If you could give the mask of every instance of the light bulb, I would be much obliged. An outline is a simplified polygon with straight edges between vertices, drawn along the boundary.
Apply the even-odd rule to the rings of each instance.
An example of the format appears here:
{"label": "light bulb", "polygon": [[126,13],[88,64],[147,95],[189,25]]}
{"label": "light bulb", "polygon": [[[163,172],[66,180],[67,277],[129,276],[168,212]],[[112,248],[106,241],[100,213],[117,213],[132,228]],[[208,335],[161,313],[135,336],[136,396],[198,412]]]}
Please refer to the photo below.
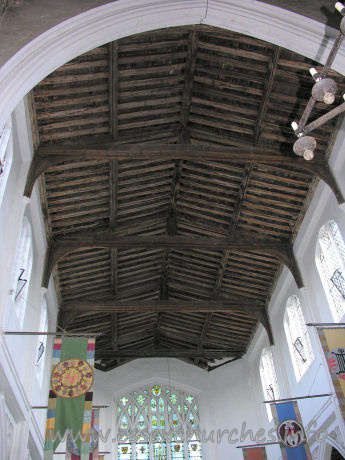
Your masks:
{"label": "light bulb", "polygon": [[313,67],[309,69],[309,72],[313,78],[316,82],[320,80],[321,78],[318,73],[316,69]]}
{"label": "light bulb", "polygon": [[341,13],[344,8],[345,8],[343,4],[340,2],[336,2],[335,7],[336,10]]}
{"label": "light bulb", "polygon": [[[292,129],[295,131],[298,129],[298,123],[295,121],[294,120],[291,124]],[[345,97],[345,94],[344,95]]]}

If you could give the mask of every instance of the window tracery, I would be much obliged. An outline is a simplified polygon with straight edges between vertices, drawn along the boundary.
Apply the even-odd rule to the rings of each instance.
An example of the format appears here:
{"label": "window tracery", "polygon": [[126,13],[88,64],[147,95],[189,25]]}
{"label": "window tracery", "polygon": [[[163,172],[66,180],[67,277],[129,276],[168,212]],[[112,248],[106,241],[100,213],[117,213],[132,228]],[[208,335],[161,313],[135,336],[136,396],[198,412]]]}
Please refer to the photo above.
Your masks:
{"label": "window tracery", "polygon": [[202,459],[199,437],[199,424],[198,403],[195,396],[167,386],[154,385],[123,395],[117,402],[117,426],[120,439],[118,445],[118,460],[151,460]]}

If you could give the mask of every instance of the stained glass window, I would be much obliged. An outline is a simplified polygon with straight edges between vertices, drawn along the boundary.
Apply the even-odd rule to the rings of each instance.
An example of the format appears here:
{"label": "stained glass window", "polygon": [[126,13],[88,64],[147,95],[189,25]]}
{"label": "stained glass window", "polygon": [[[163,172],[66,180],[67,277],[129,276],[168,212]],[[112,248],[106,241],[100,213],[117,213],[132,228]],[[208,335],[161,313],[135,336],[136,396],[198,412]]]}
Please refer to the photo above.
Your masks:
{"label": "stained glass window", "polygon": [[118,458],[122,460],[131,460],[131,445],[129,444],[118,444]]}
{"label": "stained glass window", "polygon": [[127,403],[128,401],[128,398],[124,397],[123,396],[120,400],[120,401],[124,407]]}
{"label": "stained glass window", "polygon": [[146,423],[144,415],[141,413],[138,419],[138,427],[140,430],[144,430],[145,426],[146,428]]}
{"label": "stained glass window", "polygon": [[158,426],[157,418],[154,414],[152,417],[152,429],[156,429]]}
{"label": "stained glass window", "polygon": [[150,448],[148,443],[144,443],[138,442],[136,445],[136,459],[141,460],[149,460],[150,458]]}
{"label": "stained glass window", "polygon": [[161,387],[158,385],[154,385],[151,391],[152,391],[153,394],[157,396],[161,394]]}
{"label": "stained glass window", "polygon": [[195,438],[188,442],[188,459],[201,459],[201,446],[199,441]]}
{"label": "stained glass window", "polygon": [[157,406],[156,401],[153,397],[151,400],[151,410],[154,412],[158,411],[157,410]]}
{"label": "stained glass window", "polygon": [[179,439],[177,438],[175,442],[174,440],[171,444],[171,458],[172,460],[183,459],[185,458],[184,453],[184,443],[182,439],[181,438]]}
{"label": "stained glass window", "polygon": [[177,401],[177,398],[176,394],[171,394],[169,398],[171,402],[175,405]]}
{"label": "stained glass window", "polygon": [[166,460],[167,456],[167,452],[166,443],[162,442],[164,443],[154,443],[153,446],[153,456],[154,460]]}
{"label": "stained glass window", "polygon": [[145,401],[145,397],[141,394],[139,394],[137,398],[138,403],[141,405],[143,405]]}
{"label": "stained glass window", "polygon": [[[141,460],[156,460],[201,459],[201,446],[199,440],[199,420],[197,398],[182,391],[159,385],[154,385],[134,392],[123,395],[119,398],[117,406],[117,427],[123,436],[124,431],[128,433],[127,440],[122,436],[118,451],[118,460],[136,459]],[[136,443],[129,434],[138,429]]]}
{"label": "stained glass window", "polygon": [[121,428],[124,430],[128,429],[128,424],[127,417],[124,415],[123,414],[121,421]]}
{"label": "stained glass window", "polygon": [[324,288],[327,296],[331,311],[335,321],[340,321],[345,312],[345,245],[338,226],[335,221],[330,221],[320,229],[317,251],[317,264],[322,282]]}
{"label": "stained glass window", "polygon": [[291,296],[287,302],[286,310],[284,318],[284,326],[292,359],[297,381],[299,381],[309,367],[314,358],[314,357],[308,331],[305,322],[299,299],[297,296]]}

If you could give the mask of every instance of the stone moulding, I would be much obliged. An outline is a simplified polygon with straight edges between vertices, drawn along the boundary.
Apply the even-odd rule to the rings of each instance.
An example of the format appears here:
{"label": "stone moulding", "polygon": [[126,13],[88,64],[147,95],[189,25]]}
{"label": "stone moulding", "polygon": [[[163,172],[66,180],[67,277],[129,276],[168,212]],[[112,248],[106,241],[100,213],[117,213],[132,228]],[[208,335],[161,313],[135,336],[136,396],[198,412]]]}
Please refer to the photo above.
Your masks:
{"label": "stone moulding", "polygon": [[[17,104],[33,87],[54,70],[75,57],[105,43],[137,33],[161,28],[195,24],[204,24],[223,28],[250,35],[286,48],[322,62],[328,53],[334,39],[325,39],[325,34],[333,38],[337,32],[313,20],[265,3],[243,0],[240,5],[237,0],[157,0],[119,0],[114,2],[95,8],[67,20],[43,33],[22,48],[5,63],[0,70],[0,127],[4,124]],[[344,47],[339,53],[333,67],[338,72],[345,73]]]}

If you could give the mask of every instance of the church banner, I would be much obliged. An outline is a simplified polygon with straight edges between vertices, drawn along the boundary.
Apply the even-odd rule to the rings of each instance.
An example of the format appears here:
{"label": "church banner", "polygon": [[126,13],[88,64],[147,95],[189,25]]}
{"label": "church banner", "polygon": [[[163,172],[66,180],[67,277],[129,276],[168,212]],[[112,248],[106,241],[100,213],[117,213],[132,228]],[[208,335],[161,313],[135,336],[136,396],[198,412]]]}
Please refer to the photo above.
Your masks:
{"label": "church banner", "polygon": [[265,447],[255,447],[253,448],[242,448],[243,456],[244,460],[267,460],[267,457]]}
{"label": "church banner", "polygon": [[274,403],[270,404],[271,409],[274,421],[277,427],[277,433],[281,448],[283,460],[312,460],[312,458],[309,447],[307,443],[305,432],[303,426],[301,417],[298,406],[296,401],[288,401],[290,402]]}
{"label": "church banner", "polygon": [[94,366],[95,339],[77,338],[60,338],[54,340],[51,380],[48,405],[45,441],[44,460],[52,460],[54,452],[62,440],[68,435],[74,440],[79,451],[81,460],[89,460],[89,453],[91,426],[92,402],[92,394],[90,390],[93,384]]}
{"label": "church banner", "polygon": [[[99,425],[99,409],[93,409],[91,413],[91,431],[90,436],[85,435],[90,428],[88,423],[89,411],[87,406],[87,402],[85,400],[84,421],[82,430],[83,438],[89,438],[88,460],[100,460],[104,457],[99,455],[98,445]],[[66,455],[65,460],[81,460],[81,453],[77,445],[73,440],[71,436],[67,437],[66,451]]]}
{"label": "church banner", "polygon": [[327,328],[321,327],[317,327],[318,334],[320,339],[321,345],[324,352],[333,384],[339,403],[339,404],[344,421],[345,421],[345,327],[334,327]]}

